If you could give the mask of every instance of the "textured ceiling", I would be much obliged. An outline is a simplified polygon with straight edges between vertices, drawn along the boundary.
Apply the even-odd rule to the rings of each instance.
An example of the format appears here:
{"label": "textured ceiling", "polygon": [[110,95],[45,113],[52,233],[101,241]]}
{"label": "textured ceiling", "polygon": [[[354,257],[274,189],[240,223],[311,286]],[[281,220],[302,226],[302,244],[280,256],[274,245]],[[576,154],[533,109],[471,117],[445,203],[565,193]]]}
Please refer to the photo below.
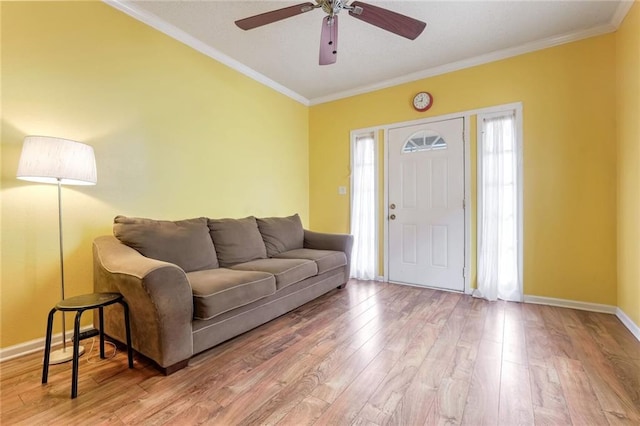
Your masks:
{"label": "textured ceiling", "polygon": [[234,20],[303,2],[305,0],[281,1],[107,1],[109,4],[174,37],[266,83],[304,103],[317,103],[436,74],[614,30],[627,12],[632,2],[613,0],[601,1],[561,0],[547,1],[372,1],[368,2],[427,22],[426,30],[413,42],[353,18],[343,11],[339,16],[339,39],[337,64],[318,66],[318,56],[321,22],[324,14],[320,9],[248,31],[236,28]]}

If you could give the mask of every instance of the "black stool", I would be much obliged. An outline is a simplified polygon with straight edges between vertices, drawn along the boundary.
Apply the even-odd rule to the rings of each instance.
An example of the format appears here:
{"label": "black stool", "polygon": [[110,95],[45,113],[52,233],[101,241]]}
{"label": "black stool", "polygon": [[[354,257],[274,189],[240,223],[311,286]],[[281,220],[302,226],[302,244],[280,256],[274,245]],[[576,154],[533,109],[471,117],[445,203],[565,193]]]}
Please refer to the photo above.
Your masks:
{"label": "black stool", "polygon": [[53,322],[54,315],[56,311],[62,311],[64,316],[64,311],[76,311],[73,342],[73,358],[72,377],[71,398],[77,398],[79,356],[80,324],[81,316],[84,311],[92,309],[99,309],[99,314],[100,358],[105,359],[104,340],[103,307],[119,302],[123,307],[126,333],[128,356],[128,364],[129,368],[133,368],[133,352],[131,342],[128,305],[124,300],[122,295],[118,293],[93,293],[78,296],[62,300],[49,312],[48,319],[45,349],[42,380],[43,384],[47,383],[50,356]]}

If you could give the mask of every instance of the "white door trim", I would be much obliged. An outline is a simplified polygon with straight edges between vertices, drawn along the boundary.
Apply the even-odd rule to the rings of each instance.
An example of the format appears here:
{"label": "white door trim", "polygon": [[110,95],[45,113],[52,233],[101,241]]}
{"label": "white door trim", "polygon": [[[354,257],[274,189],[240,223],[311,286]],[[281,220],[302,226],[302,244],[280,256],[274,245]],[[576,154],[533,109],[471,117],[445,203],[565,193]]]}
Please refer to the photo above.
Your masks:
{"label": "white door trim", "polygon": [[[380,125],[353,130],[350,134],[372,131],[378,136],[379,132],[383,132],[384,143],[383,147],[384,163],[384,203],[385,209],[382,214],[385,218],[388,214],[389,199],[388,194],[388,133],[390,128],[404,127],[419,124],[424,124],[456,118],[464,117],[464,198],[466,206],[465,211],[465,269],[466,273],[464,278],[466,294],[471,294],[473,290],[471,286],[471,170],[470,121],[472,116],[509,109],[519,109],[521,121],[523,108],[522,102],[511,103],[468,110],[432,117]],[[383,256],[384,274],[381,278],[388,282],[388,219],[383,226],[383,236],[385,244],[383,246]],[[519,123],[519,138],[522,144],[522,123]]]}

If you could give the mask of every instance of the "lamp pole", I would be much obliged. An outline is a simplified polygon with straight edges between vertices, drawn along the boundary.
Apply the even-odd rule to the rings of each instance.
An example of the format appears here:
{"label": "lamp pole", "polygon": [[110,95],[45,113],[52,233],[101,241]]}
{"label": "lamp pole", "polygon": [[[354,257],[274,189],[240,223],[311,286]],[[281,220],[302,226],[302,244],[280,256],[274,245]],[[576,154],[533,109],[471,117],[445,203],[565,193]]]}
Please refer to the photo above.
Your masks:
{"label": "lamp pole", "polygon": [[[64,271],[63,238],[62,211],[61,183],[61,179],[57,178],[58,197],[59,229],[59,244],[60,260],[61,282],[61,300],[65,300],[65,275]],[[66,313],[62,312],[62,335],[63,347],[62,351],[66,353],[66,331],[65,314]]]}

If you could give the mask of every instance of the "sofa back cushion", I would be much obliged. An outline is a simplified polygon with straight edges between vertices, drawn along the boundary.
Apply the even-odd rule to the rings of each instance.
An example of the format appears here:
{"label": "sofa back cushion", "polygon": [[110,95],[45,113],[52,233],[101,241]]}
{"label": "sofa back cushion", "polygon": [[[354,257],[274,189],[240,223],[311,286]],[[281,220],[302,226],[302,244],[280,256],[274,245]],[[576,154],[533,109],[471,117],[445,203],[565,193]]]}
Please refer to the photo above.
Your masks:
{"label": "sofa back cushion", "polygon": [[208,219],[208,225],[211,237],[214,243],[220,265],[226,267],[245,262],[257,259],[262,259],[267,257],[265,245],[262,239],[255,217],[251,216],[243,219]]}
{"label": "sofa back cushion", "polygon": [[114,220],[114,235],[123,243],[135,249],[143,255],[147,257],[176,264],[187,272],[216,268],[219,266],[215,248],[210,236],[206,218],[203,217],[176,221],[158,220],[117,216]]}
{"label": "sofa back cushion", "polygon": [[257,223],[269,257],[275,256],[283,252],[303,248],[304,238],[304,230],[299,215],[296,214],[292,216],[285,217],[258,218]]}

